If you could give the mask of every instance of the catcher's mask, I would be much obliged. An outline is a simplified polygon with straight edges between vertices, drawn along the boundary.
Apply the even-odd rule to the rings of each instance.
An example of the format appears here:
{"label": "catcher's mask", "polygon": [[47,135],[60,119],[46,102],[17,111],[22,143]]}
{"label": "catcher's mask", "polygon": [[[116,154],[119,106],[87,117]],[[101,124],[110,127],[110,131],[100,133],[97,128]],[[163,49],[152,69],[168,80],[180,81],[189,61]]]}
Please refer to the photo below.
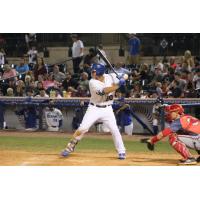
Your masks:
{"label": "catcher's mask", "polygon": [[178,104],[171,104],[173,105],[169,105],[165,107],[165,119],[167,122],[171,122],[173,120],[171,116],[171,113],[174,112],[178,113],[180,115],[184,114],[184,107],[183,109],[182,105]]}

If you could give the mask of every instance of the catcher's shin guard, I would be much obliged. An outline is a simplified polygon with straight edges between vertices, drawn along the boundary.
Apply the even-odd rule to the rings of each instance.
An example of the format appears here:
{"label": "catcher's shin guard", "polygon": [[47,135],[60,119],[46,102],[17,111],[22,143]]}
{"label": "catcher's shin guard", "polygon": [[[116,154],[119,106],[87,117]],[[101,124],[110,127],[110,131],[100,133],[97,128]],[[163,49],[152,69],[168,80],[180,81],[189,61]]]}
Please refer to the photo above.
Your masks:
{"label": "catcher's shin guard", "polygon": [[191,157],[191,155],[185,144],[181,142],[178,140],[176,135],[175,134],[171,134],[169,137],[169,141],[171,146],[180,154],[182,155],[184,159],[187,159]]}

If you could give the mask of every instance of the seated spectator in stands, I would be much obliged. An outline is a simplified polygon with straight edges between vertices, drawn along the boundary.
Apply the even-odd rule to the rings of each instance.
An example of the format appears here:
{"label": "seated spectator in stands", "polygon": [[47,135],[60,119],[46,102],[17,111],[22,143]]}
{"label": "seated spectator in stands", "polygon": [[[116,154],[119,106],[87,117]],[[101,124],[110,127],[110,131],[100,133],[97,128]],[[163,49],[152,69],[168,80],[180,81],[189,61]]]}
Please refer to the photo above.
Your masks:
{"label": "seated spectator in stands", "polygon": [[171,57],[170,57],[169,61],[170,67],[174,69],[175,70],[177,66],[176,62],[176,58],[173,56]]}
{"label": "seated spectator in stands", "polygon": [[89,90],[86,90],[84,86],[80,85],[77,87],[76,94],[75,92],[76,97],[88,97],[89,95]]}
{"label": "seated spectator in stands", "polygon": [[44,88],[42,82],[43,81],[38,81],[34,91],[35,95],[39,95],[40,89],[43,89]]}
{"label": "seated spectator in stands", "polygon": [[180,98],[185,97],[183,95],[183,91],[179,86],[179,82],[176,80],[174,80],[171,85],[170,90],[168,92],[168,96],[174,98]]}
{"label": "seated spectator in stands", "polygon": [[25,87],[29,87],[31,83],[32,79],[31,81],[31,76],[27,75],[25,76],[25,80],[24,84],[25,82]]}
{"label": "seated spectator in stands", "polygon": [[[16,70],[19,74],[28,72],[29,70],[29,68],[28,64],[25,63],[25,59],[23,56],[20,60],[20,62],[19,66],[16,66]],[[22,79],[24,80],[25,75],[21,76],[24,77]]]}
{"label": "seated spectator in stands", "polygon": [[197,98],[197,94],[195,89],[194,86],[193,82],[191,81],[189,81],[186,86],[184,92],[184,97],[187,98]]}
{"label": "seated spectator in stands", "polygon": [[[12,77],[15,77],[17,74],[15,69],[12,69],[10,65],[9,64],[5,64],[3,69],[4,69],[3,75],[2,78],[4,79],[8,79]],[[16,78],[15,79],[16,81]]]}
{"label": "seated spectator in stands", "polygon": [[5,52],[3,48],[1,48],[0,51],[0,65],[4,65],[5,63],[5,54],[6,56]]}
{"label": "seated spectator in stands", "polygon": [[78,84],[80,85],[78,86],[80,86],[84,89],[82,90],[89,91],[89,85],[88,74],[86,72],[82,72],[81,74],[81,78]]}
{"label": "seated spectator in stands", "polygon": [[146,82],[144,83],[148,83],[150,78],[150,72],[148,64],[145,63],[141,65],[139,71],[138,77],[139,79],[138,80],[142,81],[142,80]]}
{"label": "seated spectator in stands", "polygon": [[35,46],[32,46],[27,53],[29,58],[29,64],[31,71],[37,63],[37,61],[38,51],[37,51]]}
{"label": "seated spectator in stands", "polygon": [[77,95],[78,90],[73,87],[70,86],[70,88],[69,86],[67,91],[68,97],[76,97]]}
{"label": "seated spectator in stands", "polygon": [[86,55],[83,62],[83,70],[89,74],[91,73],[91,65],[94,63],[98,63],[98,58],[94,48],[90,48],[89,50],[89,54]]}
{"label": "seated spectator in stands", "polygon": [[156,85],[156,93],[158,97],[163,97],[162,84],[161,82],[156,82],[155,87]]}
{"label": "seated spectator in stands", "polygon": [[53,70],[54,80],[60,83],[62,83],[62,82],[65,78],[65,74],[61,72],[60,73],[59,66],[58,65],[54,65]]}
{"label": "seated spectator in stands", "polygon": [[200,90],[200,68],[198,68],[197,67],[196,72],[193,78],[194,87],[196,90]]}
{"label": "seated spectator in stands", "polygon": [[21,97],[25,96],[25,91],[24,88],[25,90],[25,85],[23,81],[22,80],[18,80],[16,83],[15,96],[21,96]]}
{"label": "seated spectator in stands", "polygon": [[117,62],[114,68],[115,68],[115,70],[119,75],[122,74],[127,74],[128,75],[132,73],[127,69],[125,68],[125,64],[122,62]]}
{"label": "seated spectator in stands", "polygon": [[70,72],[66,72],[66,77],[64,81],[62,83],[62,90],[63,90],[67,91],[69,86],[70,87],[76,88],[78,84],[77,83],[72,77]]}
{"label": "seated spectator in stands", "polygon": [[49,98],[49,97],[48,93],[47,95],[45,89],[43,88],[42,87],[39,91],[39,95],[34,96],[37,97],[44,97],[42,98],[46,97],[44,98]]}
{"label": "seated spectator in stands", "polygon": [[155,83],[158,82],[162,82],[163,80],[163,76],[164,78],[162,71],[160,67],[156,66],[155,69],[153,79],[152,79],[150,84],[151,86],[155,86]]}
{"label": "seated spectator in stands", "polygon": [[36,64],[34,68],[34,73],[35,81],[38,80],[38,76],[41,75],[47,74],[47,70],[45,65],[44,62],[43,58],[42,57],[38,57],[37,60]]}
{"label": "seated spectator in stands", "polygon": [[45,74],[44,76],[44,80],[42,82],[43,86],[47,91],[48,88],[53,87],[58,88],[59,84],[60,86],[59,82],[58,82],[54,80],[54,76],[52,72],[51,74]]}
{"label": "seated spectator in stands", "polygon": [[165,80],[162,82],[162,86],[161,86],[163,97],[166,97],[167,95],[167,91],[168,93],[167,89],[168,85],[169,85],[169,81]]}
{"label": "seated spectator in stands", "polygon": [[186,84],[186,80],[182,79],[181,77],[181,73],[176,72],[174,75],[174,80],[178,81],[178,85],[182,91],[183,90],[184,90]]}
{"label": "seated spectator in stands", "polygon": [[130,97],[133,98],[140,98],[142,91],[142,90],[141,86],[139,82],[137,82],[133,84],[133,88],[130,92]]}
{"label": "seated spectator in stands", "polygon": [[14,92],[13,88],[9,88],[8,87],[6,96],[13,97],[14,96]]}

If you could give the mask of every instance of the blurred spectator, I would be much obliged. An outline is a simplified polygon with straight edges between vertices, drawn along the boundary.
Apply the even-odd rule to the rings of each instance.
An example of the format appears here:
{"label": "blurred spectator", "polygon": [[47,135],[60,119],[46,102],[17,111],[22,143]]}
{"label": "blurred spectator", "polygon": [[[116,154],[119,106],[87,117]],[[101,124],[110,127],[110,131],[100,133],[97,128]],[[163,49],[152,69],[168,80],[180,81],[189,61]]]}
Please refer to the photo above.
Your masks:
{"label": "blurred spectator", "polygon": [[162,84],[161,82],[156,82],[155,87],[156,85],[156,93],[158,97],[163,97]]}
{"label": "blurred spectator", "polygon": [[59,66],[58,65],[54,65],[53,70],[54,80],[60,83],[65,79],[65,74],[61,72],[60,73]]}
{"label": "blurred spectator", "polygon": [[13,88],[9,88],[8,87],[6,96],[13,97],[14,95],[14,93]]}
{"label": "blurred spectator", "polygon": [[49,97],[48,93],[47,95],[45,90],[46,89],[42,88],[40,89],[39,90],[39,94],[34,97],[36,97],[49,98]]}
{"label": "blurred spectator", "polygon": [[182,58],[182,63],[181,63],[183,68],[189,71],[191,71],[191,68],[195,66],[193,56],[192,58],[191,51],[187,50],[186,50],[183,57]]}
{"label": "blurred spectator", "polygon": [[36,64],[34,68],[34,74],[35,80],[38,80],[38,76],[41,75],[47,74],[47,70],[45,65],[44,62],[43,58],[42,57],[38,57],[37,60]]}
{"label": "blurred spectator", "polygon": [[29,65],[31,69],[31,71],[36,64],[37,62],[37,59],[38,51],[37,51],[35,46],[32,46],[27,53],[29,58]]}
{"label": "blurred spectator", "polygon": [[38,81],[34,91],[35,95],[39,95],[40,91],[40,89],[43,89],[44,88],[42,82],[43,81]]}
{"label": "blurred spectator", "polygon": [[[125,64],[122,62],[117,62],[115,66],[115,70],[119,75],[122,74],[127,74],[128,75],[132,73],[127,69],[125,68]],[[111,72],[112,74],[112,71]]]}
{"label": "blurred spectator", "polygon": [[5,63],[5,54],[6,56],[5,52],[3,48],[1,48],[0,51],[0,65],[4,65]]}
{"label": "blurred spectator", "polygon": [[27,48],[28,50],[31,46],[36,45],[37,42],[36,33],[29,33],[25,34],[25,40]]}
{"label": "blurred spectator", "polygon": [[62,89],[66,91],[67,91],[69,86],[70,87],[76,88],[77,87],[77,83],[76,80],[74,80],[69,72],[66,73],[66,78],[65,79],[62,83]]}
{"label": "blurred spectator", "polygon": [[53,87],[58,88],[59,84],[58,82],[54,80],[54,76],[51,72],[51,74],[45,74],[44,76],[44,80],[42,82],[44,88],[47,89],[51,87]]}
{"label": "blurred spectator", "polygon": [[133,84],[133,88],[130,92],[130,97],[133,98],[140,98],[142,91],[142,90],[141,86],[139,82],[137,82]]}
{"label": "blurred spectator", "polygon": [[169,64],[170,62],[170,67],[174,69],[175,70],[177,66],[175,59],[176,59],[173,55],[171,58],[170,56]]}
{"label": "blurred spectator", "polygon": [[93,63],[97,63],[98,61],[98,59],[94,48],[90,48],[89,50],[89,54],[86,55],[83,62],[83,70],[89,74],[91,73],[91,66]]}
{"label": "blurred spectator", "polygon": [[197,68],[196,71],[195,76],[194,74],[193,80],[194,86],[196,90],[200,90],[200,68]]}
{"label": "blurred spectator", "polygon": [[183,97],[182,94],[183,96],[183,91],[179,86],[179,82],[176,80],[175,79],[172,83],[171,85],[170,83],[170,90],[168,92],[168,96],[174,98],[179,98]]}
{"label": "blurred spectator", "polygon": [[80,67],[79,66],[83,58],[84,53],[83,50],[84,52],[84,47],[83,42],[79,39],[77,34],[72,34],[72,36],[71,37],[73,42],[72,51],[73,67],[74,73],[79,73],[80,69]]}
{"label": "blurred spectator", "polygon": [[82,72],[84,73],[81,73],[81,78],[79,82],[79,86],[81,86],[83,90],[87,92],[89,89],[89,85],[88,74],[86,72]]}
{"label": "blurred spectator", "polygon": [[[19,74],[28,72],[29,71],[29,67],[27,63],[26,65],[25,58],[24,57],[20,59],[20,63],[19,66],[16,66],[16,70]],[[22,75],[22,79],[24,80],[25,76],[26,75]]]}
{"label": "blurred spectator", "polygon": [[131,33],[130,35],[129,33],[129,38],[130,38],[128,42],[129,48],[129,62],[132,66],[132,64],[137,64],[135,65],[139,64],[139,60],[140,48],[141,43],[139,38],[137,36],[136,38],[136,33]]}
{"label": "blurred spectator", "polygon": [[18,80],[20,81],[17,81],[16,85],[15,96],[21,96],[21,97],[25,96],[25,90],[24,92],[25,86],[25,85],[23,81],[22,80]]}
{"label": "blurred spectator", "polygon": [[155,69],[153,78],[150,84],[151,86],[155,86],[155,83],[158,82],[162,82],[164,77],[160,67],[156,66]]}
{"label": "blurred spectator", "polygon": [[4,79],[8,79],[12,77],[15,77],[17,74],[15,69],[14,68],[13,70],[9,64],[5,64],[3,70],[4,68],[4,72],[2,78]]}

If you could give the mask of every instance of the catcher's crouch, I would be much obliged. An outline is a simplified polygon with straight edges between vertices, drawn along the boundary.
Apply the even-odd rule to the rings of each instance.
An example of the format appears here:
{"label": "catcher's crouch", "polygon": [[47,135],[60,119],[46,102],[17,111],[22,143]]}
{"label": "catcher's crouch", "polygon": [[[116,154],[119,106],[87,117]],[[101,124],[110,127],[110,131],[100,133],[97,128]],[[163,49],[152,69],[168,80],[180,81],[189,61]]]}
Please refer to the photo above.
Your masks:
{"label": "catcher's crouch", "polygon": [[184,110],[182,106],[178,104],[174,104],[165,107],[166,119],[170,124],[170,126],[157,134],[157,135],[151,138],[147,139],[142,139],[141,142],[146,143],[149,150],[154,150],[154,144],[163,138],[167,136],[169,136],[169,142],[172,147],[183,157],[179,164],[188,165],[193,165],[200,161],[200,156],[196,159],[192,156],[188,149],[189,148],[196,150],[200,155],[200,120],[196,118],[189,115],[184,114]]}

